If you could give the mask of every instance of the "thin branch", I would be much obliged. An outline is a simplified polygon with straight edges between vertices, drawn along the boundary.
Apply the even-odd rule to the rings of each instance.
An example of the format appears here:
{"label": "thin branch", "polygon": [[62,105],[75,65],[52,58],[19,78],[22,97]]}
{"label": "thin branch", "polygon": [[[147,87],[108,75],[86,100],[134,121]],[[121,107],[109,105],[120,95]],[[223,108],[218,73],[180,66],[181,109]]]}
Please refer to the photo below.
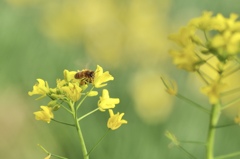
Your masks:
{"label": "thin branch", "polygon": [[187,157],[188,155],[188,158],[192,159],[196,159],[196,157],[194,156],[181,146],[179,144],[178,148],[186,154]]}
{"label": "thin branch", "polygon": [[232,105],[240,101],[240,98],[238,98],[225,105],[220,109],[223,110],[228,108],[232,106],[234,106]]}
{"label": "thin branch", "polygon": [[66,125],[75,127],[75,125],[73,124],[71,124],[63,122],[53,119],[50,119],[58,123]]}
{"label": "thin branch", "polygon": [[99,108],[97,108],[88,113],[84,115],[77,119],[78,122],[89,115],[99,110]]}
{"label": "thin branch", "polygon": [[231,94],[240,92],[240,87],[234,89],[227,91],[226,91],[220,94],[222,96],[233,95]]}
{"label": "thin branch", "polygon": [[236,156],[240,156],[240,152],[236,152],[229,154],[216,157],[214,158],[217,159],[222,159],[231,158]]}
{"label": "thin branch", "polygon": [[213,128],[222,128],[232,126],[236,126],[238,124],[234,123],[231,123],[223,125],[218,125]]}
{"label": "thin branch", "polygon": [[[210,77],[205,74],[206,73],[199,71],[201,70],[197,70],[197,72],[201,79],[208,85],[209,85],[209,83],[205,78],[203,75],[203,74],[209,78],[210,78]],[[212,80],[213,79],[211,79],[211,80]]]}
{"label": "thin branch", "polygon": [[182,99],[188,103],[192,104],[199,109],[203,111],[204,111],[204,112],[209,114],[211,112],[205,108],[197,103],[185,97],[178,93],[177,95],[176,93],[176,97],[180,98],[181,99]]}
{"label": "thin branch", "polygon": [[180,140],[180,143],[185,144],[195,144],[202,145],[206,145],[206,142],[194,141],[188,141]]}

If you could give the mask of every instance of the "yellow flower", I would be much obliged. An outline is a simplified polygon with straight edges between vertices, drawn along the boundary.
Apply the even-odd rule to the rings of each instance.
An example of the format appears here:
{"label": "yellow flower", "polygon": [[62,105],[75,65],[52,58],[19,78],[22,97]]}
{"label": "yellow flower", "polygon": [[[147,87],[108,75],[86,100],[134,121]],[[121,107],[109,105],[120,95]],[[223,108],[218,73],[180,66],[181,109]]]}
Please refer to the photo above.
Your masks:
{"label": "yellow flower", "polygon": [[172,143],[168,146],[179,146],[180,144],[180,143],[176,137],[175,135],[168,131],[166,131],[165,134],[166,137],[172,141]]}
{"label": "yellow flower", "polygon": [[82,90],[79,86],[79,84],[75,83],[70,83],[66,86],[64,86],[59,89],[63,90],[66,94],[66,97],[73,101],[74,102],[78,101],[80,99]]}
{"label": "yellow flower", "polygon": [[228,18],[226,18],[221,14],[220,13],[216,15],[213,19],[213,20],[216,24],[215,23],[216,27],[216,31],[217,30],[221,32],[227,30],[234,32],[236,31],[240,31],[239,24],[240,26],[240,23],[236,21],[238,19],[238,15],[233,13],[229,15],[231,16]]}
{"label": "yellow flower", "polygon": [[202,16],[195,18],[190,21],[189,25],[192,25],[199,29],[204,30],[210,30],[214,28],[214,25],[212,15],[213,13],[208,11],[204,11],[206,12],[203,12]]}
{"label": "yellow flower", "polygon": [[239,31],[239,22],[236,22],[236,21],[238,17],[236,14],[231,14],[229,18],[226,18],[221,14],[220,13],[215,16],[212,16],[213,13],[208,11],[204,11],[206,12],[203,12],[202,16],[192,19],[189,24],[190,26],[194,26],[199,29],[207,31],[210,30],[216,30],[221,32],[225,30],[234,31]]}
{"label": "yellow flower", "polygon": [[94,96],[98,95],[98,92],[96,91],[91,91],[89,92],[88,92],[87,96]]}
{"label": "yellow flower", "polygon": [[161,77],[161,79],[163,83],[166,88],[166,92],[170,94],[171,95],[176,95],[178,90],[178,88],[176,82],[165,78],[163,77]]}
{"label": "yellow flower", "polygon": [[64,75],[64,79],[68,82],[74,80],[76,79],[74,77],[77,72],[75,71],[69,71],[65,69],[63,73]]}
{"label": "yellow flower", "polygon": [[115,115],[112,109],[109,109],[110,118],[108,119],[107,126],[109,128],[112,130],[116,130],[117,129],[123,124],[127,124],[127,121],[126,120],[122,120],[122,118],[124,114],[124,113],[119,114],[119,112],[116,114]]}
{"label": "yellow flower", "polygon": [[41,79],[37,79],[38,83],[36,83],[33,87],[33,91],[29,91],[28,94],[30,96],[37,94],[42,95],[42,96],[37,99],[39,99],[45,96],[46,96],[47,93],[49,93],[49,88],[48,83]]}
{"label": "yellow flower", "polygon": [[56,80],[57,86],[56,88],[50,88],[50,98],[53,99],[64,99],[65,97],[64,93],[65,95],[65,93],[62,89],[62,87],[67,86],[68,86],[68,82],[65,80],[58,79]]}
{"label": "yellow flower", "polygon": [[194,27],[185,27],[181,28],[179,32],[175,34],[171,34],[169,37],[169,39],[173,41],[179,45],[179,46],[184,47],[189,46],[187,45],[192,45],[193,43],[192,39],[193,39],[195,32],[196,31]]}
{"label": "yellow flower", "polygon": [[217,50],[218,50],[219,54],[223,53],[222,52],[228,55],[237,54],[239,52],[240,46],[239,47],[240,39],[240,32],[234,32],[234,33],[228,30],[227,30],[221,34],[218,34],[214,36],[211,42],[211,46]]}
{"label": "yellow flower", "polygon": [[107,85],[105,82],[109,81],[114,79],[112,75],[110,75],[108,71],[104,72],[103,71],[102,67],[98,65],[97,64],[97,69],[95,70],[94,85],[97,89],[98,88],[103,87]]}
{"label": "yellow flower", "polygon": [[99,102],[98,100],[98,106],[100,111],[105,111],[106,109],[110,109],[115,107],[115,104],[118,104],[120,102],[119,98],[111,98],[109,97],[109,93],[107,89],[103,89],[102,93],[102,97],[101,95]]}
{"label": "yellow flower", "polygon": [[214,22],[215,28],[214,29],[220,32],[221,32],[227,29],[226,20],[226,19],[222,14],[218,13],[215,17],[212,18],[213,24]]}
{"label": "yellow flower", "polygon": [[236,124],[240,124],[240,118],[239,113],[234,119],[234,121]]}
{"label": "yellow flower", "polygon": [[226,85],[217,80],[217,81],[212,82],[212,83],[205,87],[204,87],[201,89],[202,93],[206,94],[208,97],[211,104],[217,104],[220,100],[220,94],[225,87]]}
{"label": "yellow flower", "polygon": [[237,111],[237,115],[235,116],[234,121],[236,124],[240,125],[240,114],[239,110],[235,110]]}
{"label": "yellow flower", "polygon": [[194,51],[194,46],[192,45],[187,46],[189,47],[184,48],[180,51],[174,50],[170,50],[170,54],[173,58],[173,62],[178,68],[183,69],[190,72],[196,71],[196,70],[201,63],[201,60],[196,55]]}
{"label": "yellow flower", "polygon": [[64,86],[66,86],[68,84],[65,80],[58,79],[56,80],[57,86],[57,88],[60,89]]}
{"label": "yellow flower", "polygon": [[51,155],[50,153],[48,156],[43,159],[50,159]]}
{"label": "yellow flower", "polygon": [[54,117],[53,113],[52,112],[52,108],[47,106],[41,106],[39,107],[43,110],[35,112],[34,113],[36,120],[40,120],[44,121],[48,123],[50,123],[51,119],[55,118]]}

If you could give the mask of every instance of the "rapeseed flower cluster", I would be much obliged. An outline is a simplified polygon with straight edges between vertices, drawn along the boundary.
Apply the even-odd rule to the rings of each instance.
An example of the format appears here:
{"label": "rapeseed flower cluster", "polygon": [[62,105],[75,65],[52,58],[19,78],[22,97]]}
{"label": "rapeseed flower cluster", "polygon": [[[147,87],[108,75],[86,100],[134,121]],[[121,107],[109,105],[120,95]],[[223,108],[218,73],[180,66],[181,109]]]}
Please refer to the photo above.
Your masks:
{"label": "rapeseed flower cluster", "polygon": [[240,45],[239,46],[240,40],[240,21],[237,21],[238,16],[235,14],[231,14],[229,18],[225,18],[222,14],[218,14],[214,17],[212,12],[204,12],[202,16],[197,18],[192,19],[185,27],[181,28],[179,32],[175,34],[170,35],[169,38],[178,44],[182,48],[178,50],[171,50],[170,53],[174,60],[174,64],[178,66],[179,68],[184,69],[188,71],[196,71],[202,65],[206,63],[206,60],[204,59],[205,55],[211,55],[217,57],[220,62],[225,63],[233,57],[239,53]]}
{"label": "rapeseed flower cluster", "polygon": [[[164,84],[168,93],[182,99],[192,105],[208,114],[209,114],[209,126],[207,134],[207,138],[204,144],[206,147],[206,157],[207,159],[232,157],[239,156],[239,153],[232,153],[216,157],[214,153],[215,143],[215,136],[217,128],[229,126],[240,122],[240,113],[236,112],[235,117],[231,124],[221,125],[219,121],[223,111],[228,108],[239,102],[240,98],[233,99],[232,97],[227,96],[239,92],[239,88],[235,84],[233,89],[229,86],[233,83],[229,81],[233,76],[233,74],[240,70],[239,58],[238,58],[240,51],[240,22],[238,19],[238,15],[232,14],[227,18],[220,14],[215,15],[211,12],[204,12],[200,17],[192,19],[188,24],[180,29],[178,33],[173,34],[169,36],[169,39],[173,41],[178,45],[179,49],[173,49],[169,52],[173,59],[173,63],[180,69],[198,74],[205,86],[201,87],[200,91],[208,97],[211,107],[207,108],[200,103],[197,103],[190,99],[179,93],[175,82],[162,77],[163,84]],[[186,152],[190,158],[195,158],[192,154],[187,152],[173,134],[167,132],[166,135],[172,141],[173,145]],[[226,99],[231,101],[226,102]]]}
{"label": "rapeseed flower cluster", "polygon": [[[67,110],[71,112],[71,110],[76,108],[77,107],[75,103],[81,101],[83,95],[90,96],[94,96],[98,95],[98,92],[93,90],[93,88],[101,88],[107,85],[107,82],[115,78],[111,75],[110,75],[108,71],[104,72],[102,66],[98,66],[94,72],[94,77],[85,77],[78,79],[74,77],[80,71],[71,71],[65,70],[63,71],[64,79],[56,79],[56,88],[51,88],[48,86],[48,82],[41,79],[37,79],[37,83],[33,86],[33,90],[28,92],[29,96],[36,95],[40,95],[39,99],[46,97],[47,96],[52,100],[48,104],[40,107],[41,109],[40,111],[34,112],[35,117],[37,120],[41,120],[49,123],[54,117],[53,111],[55,111],[62,107]],[[110,115],[109,122],[111,123],[107,123],[108,128],[114,130],[118,127],[123,124],[127,123],[127,121],[122,119],[124,113],[118,114],[120,113],[114,114],[112,109],[120,102],[119,98],[111,98],[107,89],[102,89],[102,96],[100,96],[98,103],[98,110],[103,111],[109,110]],[[93,78],[91,83],[80,82],[85,78]],[[89,85],[92,85],[92,89],[87,89]],[[62,104],[67,102],[68,107]],[[82,70],[82,74],[83,72],[89,70]],[[73,104],[76,107],[73,108]]]}
{"label": "rapeseed flower cluster", "polygon": [[[33,86],[33,90],[28,92],[29,96],[36,95],[41,95],[36,99],[41,99],[45,97],[49,97],[50,101],[48,104],[40,106],[41,110],[34,112],[36,120],[41,120],[45,122],[50,123],[52,120],[58,123],[70,126],[74,126],[76,128],[81,145],[83,156],[84,159],[89,159],[89,156],[92,151],[106,135],[104,135],[89,152],[87,149],[81,129],[80,124],[80,120],[90,115],[99,110],[99,111],[104,112],[108,110],[110,116],[107,122],[107,126],[108,130],[115,130],[119,128],[122,124],[127,124],[126,120],[122,119],[124,114],[125,113],[119,113],[114,114],[113,109],[115,105],[120,103],[119,98],[111,98],[107,89],[102,89],[102,94],[99,98],[98,103],[96,103],[97,108],[91,111],[80,117],[78,115],[79,108],[87,97],[97,96],[99,92],[93,89],[99,89],[106,86],[108,81],[114,80],[114,77],[107,71],[104,72],[102,67],[98,65],[95,71],[84,69],[80,71],[75,71],[63,70],[64,79],[56,79],[56,87],[53,88],[49,87],[48,82],[41,79],[37,79],[37,83]],[[54,119],[54,112],[60,109],[64,109],[66,112],[71,114],[74,120],[74,124],[68,123]],[[63,157],[49,153],[44,147],[40,146],[47,154],[48,156],[44,158],[48,159],[52,156],[63,158]]]}
{"label": "rapeseed flower cluster", "polygon": [[173,59],[173,63],[180,69],[190,72],[197,72],[204,81],[207,86],[201,88],[201,91],[208,96],[211,104],[215,104],[219,102],[221,92],[223,92],[226,87],[226,83],[224,83],[223,79],[228,76],[231,70],[233,63],[236,64],[238,63],[236,59],[238,54],[240,53],[240,21],[237,20],[238,16],[235,14],[231,14],[228,19],[220,13],[214,16],[212,12],[204,12],[202,16],[192,19],[187,25],[183,27],[176,33],[169,36],[169,39],[175,42],[179,47],[178,49],[173,49],[169,52]]}

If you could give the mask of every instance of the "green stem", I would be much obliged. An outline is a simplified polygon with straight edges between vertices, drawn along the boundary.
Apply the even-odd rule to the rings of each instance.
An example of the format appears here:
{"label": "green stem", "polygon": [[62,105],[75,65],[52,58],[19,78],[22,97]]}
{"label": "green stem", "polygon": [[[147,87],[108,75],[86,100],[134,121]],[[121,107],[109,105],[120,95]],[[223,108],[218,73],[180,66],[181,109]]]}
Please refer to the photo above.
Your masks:
{"label": "green stem", "polygon": [[180,143],[185,144],[195,144],[202,145],[206,145],[206,143],[205,142],[195,141],[186,141],[180,140]]}
{"label": "green stem", "polygon": [[187,103],[194,104],[192,105],[203,111],[206,113],[210,113],[209,110],[208,110],[202,106],[195,102],[185,97],[178,93],[177,95],[176,93],[176,97],[177,97],[187,102]]}
{"label": "green stem", "polygon": [[214,127],[217,128],[222,128],[232,126],[236,126],[238,124],[234,123],[229,123],[231,124],[219,125]]}
{"label": "green stem", "polygon": [[68,112],[71,114],[72,114],[72,111],[71,111],[62,104],[60,104],[62,107],[63,108]]}
{"label": "green stem", "polygon": [[235,93],[239,93],[240,89],[240,87],[233,89],[222,93],[220,94],[222,98],[223,95],[224,96],[231,95]]}
{"label": "green stem", "polygon": [[238,98],[225,105],[221,108],[223,110],[228,108],[232,106],[234,106],[232,105],[240,101],[240,98]]}
{"label": "green stem", "polygon": [[233,157],[238,156],[240,155],[240,152],[237,152],[233,153],[221,156],[216,157],[215,159],[224,159]]}
{"label": "green stem", "polygon": [[207,150],[205,151],[207,151],[206,156],[207,154],[206,158],[209,159],[214,159],[214,143],[216,128],[220,115],[221,111],[221,107],[220,103],[219,103],[212,105],[211,115],[210,116],[209,127],[207,139],[207,148],[206,146]]}
{"label": "green stem", "polygon": [[84,159],[89,159],[89,154],[88,156],[87,150],[83,136],[80,126],[79,121],[78,123],[77,119],[75,119],[76,125],[77,130],[80,141],[80,142],[82,149]]}
{"label": "green stem", "polygon": [[240,67],[238,65],[237,67],[231,70],[226,73],[223,74],[223,77],[226,77],[240,70]]}
{"label": "green stem", "polygon": [[98,146],[100,142],[104,139],[111,129],[108,129],[106,132],[99,140],[91,150],[89,151],[88,155]]}
{"label": "green stem", "polygon": [[69,159],[58,155],[53,154],[47,151],[42,145],[38,144],[38,145],[43,151],[49,155],[62,159]]}
{"label": "green stem", "polygon": [[56,122],[62,124],[75,127],[75,125],[73,124],[71,124],[63,122],[53,119],[51,119],[51,120]]}
{"label": "green stem", "polygon": [[75,109],[74,104],[75,103],[69,103],[71,108],[73,112],[73,115],[75,124],[78,134],[80,140],[80,144],[82,149],[83,157],[83,159],[89,159],[89,155],[88,155],[86,146],[82,132],[80,127],[80,123],[78,121],[77,113],[77,109]]}
{"label": "green stem", "polygon": [[207,36],[206,31],[204,31],[203,30],[204,36],[207,42],[209,41],[209,40]]}
{"label": "green stem", "polygon": [[68,159],[68,158],[57,155],[51,153],[51,157],[52,156],[62,159]]}
{"label": "green stem", "polygon": [[203,72],[202,73],[199,69],[197,72],[200,77],[205,83],[205,84],[209,85],[209,83],[207,79],[203,76],[203,74],[208,78],[209,78],[211,82],[213,80],[207,75]]}
{"label": "green stem", "polygon": [[79,120],[76,121],[80,122],[79,121],[91,114],[99,110],[99,108],[97,108],[88,113],[84,115],[77,119]]}
{"label": "green stem", "polygon": [[180,145],[178,146],[179,150],[183,151],[188,157],[188,158],[192,159],[196,159],[196,157],[195,157],[191,154],[185,149],[181,146]]}
{"label": "green stem", "polygon": [[45,153],[49,154],[49,153],[42,145],[38,144],[38,145]]}
{"label": "green stem", "polygon": [[[79,103],[76,108],[77,111],[81,105],[88,95],[88,93],[86,93],[86,94],[83,98]],[[94,85],[90,90],[89,92],[90,92],[94,89]]]}

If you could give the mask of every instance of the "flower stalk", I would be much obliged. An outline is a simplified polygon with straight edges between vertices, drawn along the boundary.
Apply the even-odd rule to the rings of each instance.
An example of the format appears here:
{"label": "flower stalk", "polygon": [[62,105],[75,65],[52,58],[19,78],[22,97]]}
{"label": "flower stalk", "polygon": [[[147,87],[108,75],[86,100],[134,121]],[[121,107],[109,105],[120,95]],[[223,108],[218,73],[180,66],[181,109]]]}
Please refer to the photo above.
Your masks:
{"label": "flower stalk", "polygon": [[78,120],[78,122],[84,118],[90,115],[99,110],[99,108],[97,108],[88,113],[78,118],[77,122]]}
{"label": "flower stalk", "polygon": [[94,146],[95,147],[92,147],[88,153],[89,156],[90,154],[100,143],[106,136],[110,131],[110,129],[107,129],[106,133],[104,134]]}
{"label": "flower stalk", "polygon": [[82,132],[80,126],[79,121],[78,123],[77,118],[75,118],[75,122],[77,131],[78,133],[78,138],[79,136],[81,146],[84,159],[89,159],[89,157],[86,146]]}
{"label": "flower stalk", "polygon": [[218,103],[212,106],[212,107],[209,123],[209,128],[207,138],[207,149],[206,158],[209,159],[214,159],[214,143],[216,130],[216,126],[217,126],[221,111],[221,105]]}
{"label": "flower stalk", "polygon": [[[84,69],[81,71],[71,71],[65,70],[63,71],[64,79],[56,79],[56,88],[50,88],[47,82],[42,79],[37,79],[37,83],[33,86],[33,90],[28,92],[29,96],[36,95],[42,95],[36,99],[41,99],[45,97],[49,97],[51,101],[46,105],[40,106],[41,110],[34,113],[36,120],[41,120],[48,123],[52,121],[63,125],[75,127],[76,128],[83,156],[83,159],[90,159],[90,154],[103,139],[107,134],[107,133],[102,137],[92,149],[88,152],[80,124],[80,120],[90,115],[99,110],[102,112],[109,110],[110,114],[109,120],[108,120],[106,125],[109,129],[107,130],[115,130],[119,128],[122,124],[126,124],[128,122],[122,118],[125,113],[121,113],[114,114],[112,109],[120,102],[119,98],[110,98],[108,89],[102,89],[102,96],[100,96],[98,101],[96,104],[96,108],[82,116],[78,116],[79,109],[87,97],[93,97],[98,95],[98,91],[93,90],[94,88],[98,89],[106,86],[108,81],[115,79],[109,73],[108,71],[104,72],[101,66],[97,65],[97,69],[95,71]],[[62,120],[64,119],[56,120],[54,117],[54,112],[62,108],[67,113],[72,115],[75,124],[70,124]],[[67,159],[67,158],[56,155],[49,152],[41,146],[40,146],[43,150],[48,156],[44,159],[50,159],[52,156],[63,159]],[[92,87],[88,90],[89,85],[93,86]]]}
{"label": "flower stalk", "polygon": [[75,124],[79,139],[83,155],[83,158],[85,159],[89,159],[89,155],[88,155],[86,146],[83,135],[81,130],[80,123],[78,121],[77,109],[74,107],[74,103],[70,103],[70,106],[72,110],[73,114],[73,116]]}
{"label": "flower stalk", "polygon": [[177,96],[175,97],[179,97],[177,98],[181,99],[190,104],[192,104],[192,106],[194,106],[200,110],[208,114],[210,113],[209,110],[208,110],[202,106],[195,102],[187,98],[179,93],[175,95]]}
{"label": "flower stalk", "polygon": [[[175,42],[180,47],[177,49],[173,49],[169,51],[170,55],[172,56],[173,62],[178,68],[186,71],[196,73],[206,86],[200,88],[201,92],[207,96],[211,107],[211,111],[209,111],[200,105],[185,97],[178,93],[171,93],[172,87],[168,83],[163,80],[163,82],[167,89],[167,92],[187,102],[205,112],[209,112],[209,119],[207,136],[206,141],[206,159],[220,159],[227,158],[239,155],[239,152],[234,153],[217,157],[214,156],[215,137],[217,128],[226,127],[234,124],[218,125],[219,119],[222,111],[230,108],[240,101],[239,97],[235,98],[224,105],[220,102],[227,96],[239,92],[239,86],[235,86],[232,90],[226,92],[225,88],[231,86],[236,79],[232,79],[232,75],[237,72],[240,68],[239,56],[240,52],[240,28],[239,30],[240,22],[238,19],[238,15],[233,13],[227,18],[220,13],[214,16],[212,12],[206,11],[200,16],[189,21],[187,25],[183,27],[176,33],[169,36],[169,39]],[[238,111],[234,120],[236,124],[240,124],[240,114]]]}

